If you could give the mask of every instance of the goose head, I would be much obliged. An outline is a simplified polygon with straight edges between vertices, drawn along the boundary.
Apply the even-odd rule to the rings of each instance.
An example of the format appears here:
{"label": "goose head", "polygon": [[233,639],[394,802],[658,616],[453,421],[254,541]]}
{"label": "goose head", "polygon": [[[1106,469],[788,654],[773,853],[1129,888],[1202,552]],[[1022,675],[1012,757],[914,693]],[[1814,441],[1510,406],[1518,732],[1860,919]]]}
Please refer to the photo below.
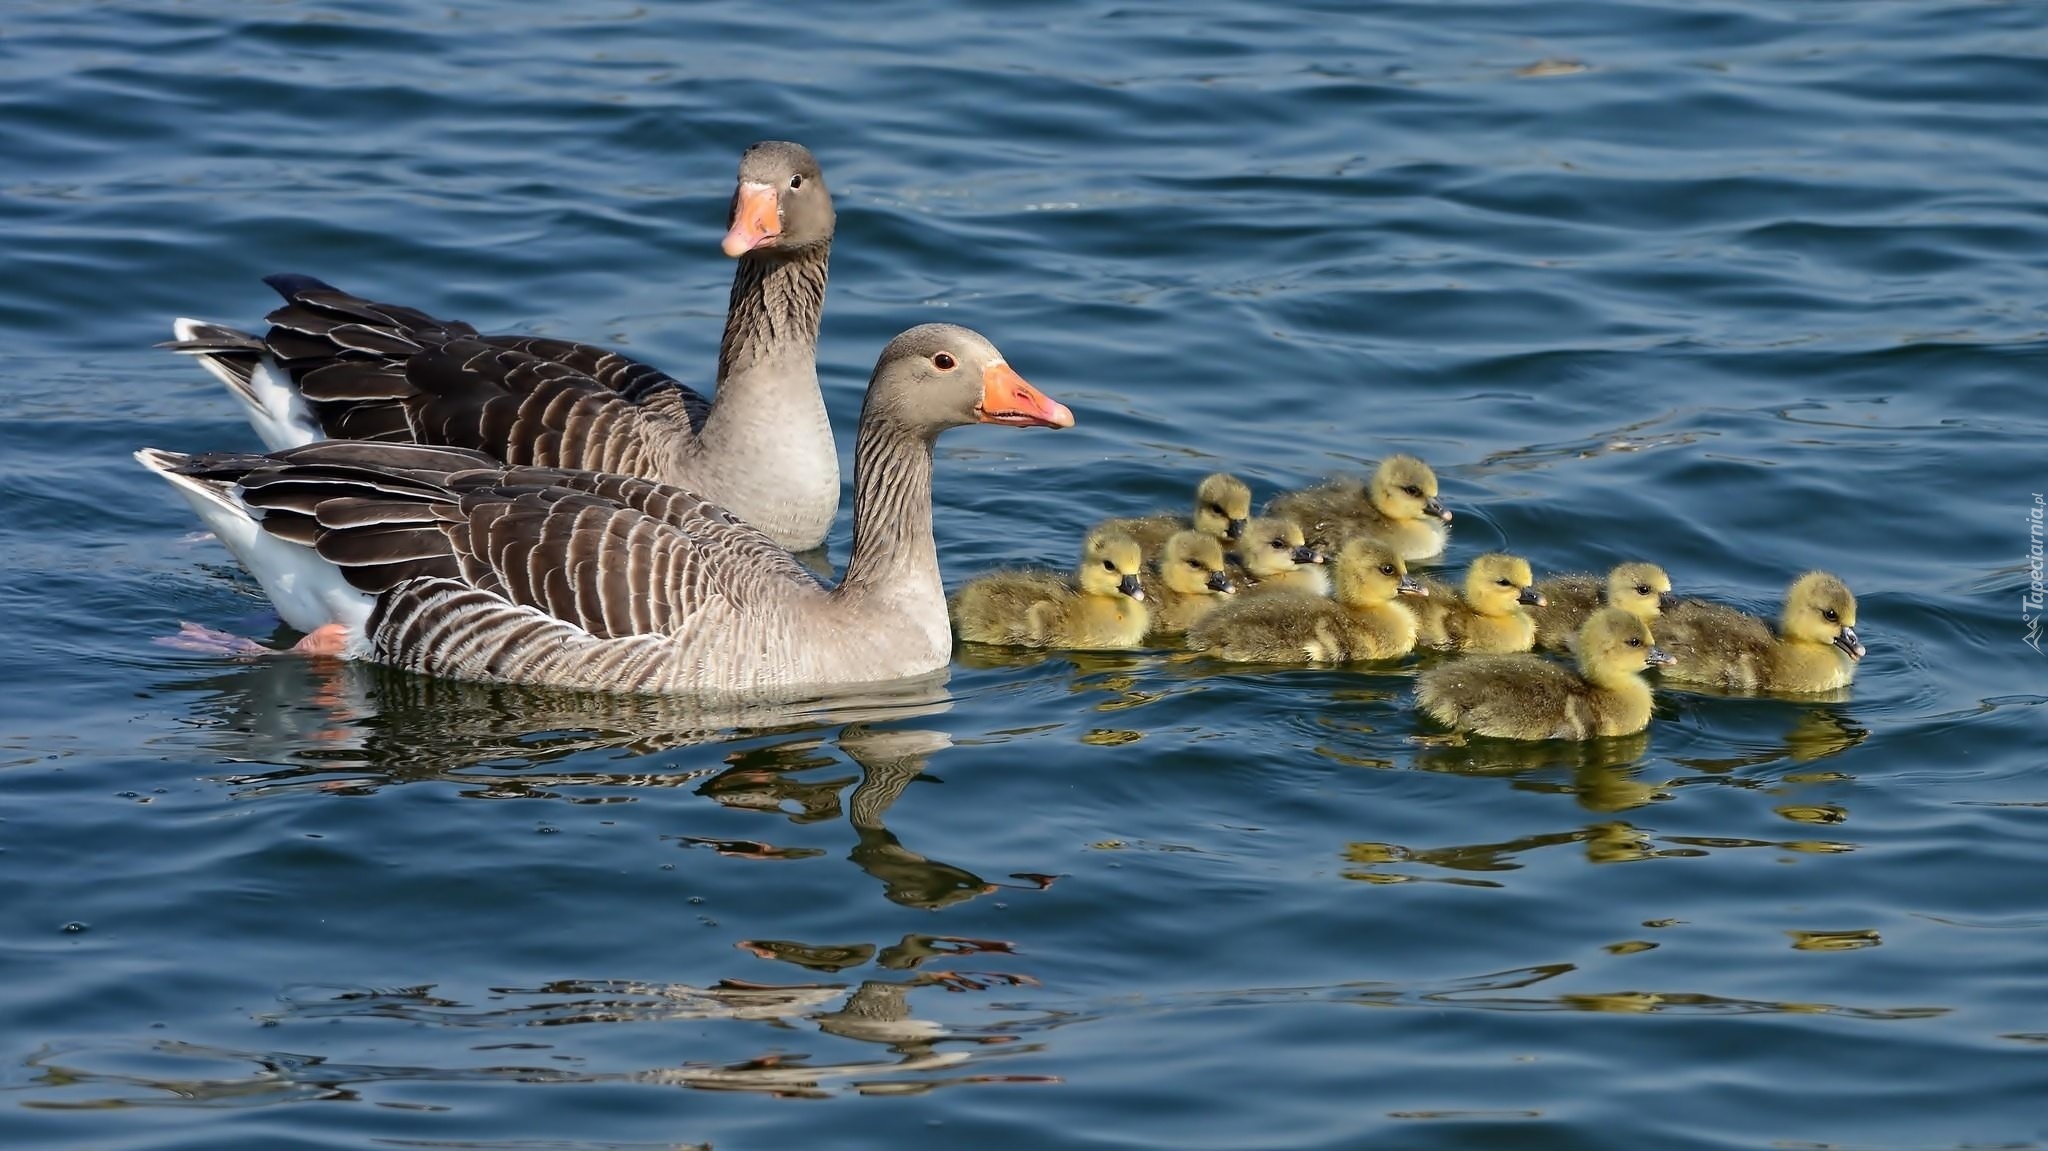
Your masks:
{"label": "goose head", "polygon": [[1533,573],[1525,558],[1498,553],[1492,553],[1476,558],[1468,569],[1463,595],[1466,604],[1476,613],[1488,616],[1507,616],[1522,606],[1545,606],[1548,600],[1533,588]]}
{"label": "goose head", "polygon": [[1318,550],[1306,544],[1303,530],[1296,521],[1283,517],[1262,517],[1249,521],[1237,543],[1236,553],[1247,572],[1258,578],[1266,578],[1294,570],[1302,564],[1324,562],[1326,557]]}
{"label": "goose head", "polygon": [[1035,389],[1007,364],[1000,351],[980,333],[952,324],[926,324],[907,330],[896,337],[882,350],[863,405],[862,428],[871,422],[933,437],[946,428],[982,423],[1021,427],[1070,428],[1075,421],[1070,410]]}
{"label": "goose head", "polygon": [[1378,542],[1364,538],[1356,538],[1344,544],[1335,562],[1333,597],[1347,606],[1360,607],[1376,606],[1390,602],[1400,595],[1428,596],[1427,588],[1408,575],[1406,564],[1399,556]]}
{"label": "goose head", "polygon": [[1193,523],[1197,530],[1222,540],[1234,543],[1240,539],[1249,520],[1252,498],[1250,488],[1235,476],[1218,472],[1205,477],[1198,486]]}
{"label": "goose head", "polygon": [[1143,550],[1127,533],[1110,529],[1097,529],[1084,540],[1081,561],[1077,571],[1077,585],[1083,594],[1095,596],[1125,595],[1141,602],[1145,597],[1142,587]]}
{"label": "goose head", "polygon": [[1674,657],[1655,646],[1648,624],[1623,609],[1608,607],[1595,612],[1581,628],[1577,647],[1580,672],[1589,682],[1610,683],[1636,676],[1647,668],[1675,664]]}
{"label": "goose head", "polygon": [[1222,544],[1216,536],[1200,530],[1178,532],[1167,541],[1159,561],[1159,573],[1165,587],[1179,595],[1185,596],[1235,593],[1236,588],[1228,576]]}
{"label": "goose head", "polygon": [[1814,571],[1800,576],[1788,590],[1780,631],[1788,639],[1836,646],[1852,660],[1859,660],[1865,655],[1865,648],[1855,631],[1856,599],[1840,578],[1828,573]]}
{"label": "goose head", "polygon": [[1607,604],[1620,608],[1641,619],[1652,620],[1673,603],[1670,579],[1662,568],[1654,564],[1631,561],[1617,566],[1610,572],[1607,582]]}
{"label": "goose head", "polygon": [[753,253],[792,253],[831,242],[835,225],[833,204],[814,156],[801,145],[785,141],[765,141],[752,145],[742,156],[722,248],[727,256],[738,258]]}
{"label": "goose head", "polygon": [[1395,521],[1437,520],[1450,521],[1453,514],[1438,500],[1438,481],[1432,469],[1418,458],[1404,454],[1387,457],[1376,469],[1368,485],[1368,498],[1382,514]]}

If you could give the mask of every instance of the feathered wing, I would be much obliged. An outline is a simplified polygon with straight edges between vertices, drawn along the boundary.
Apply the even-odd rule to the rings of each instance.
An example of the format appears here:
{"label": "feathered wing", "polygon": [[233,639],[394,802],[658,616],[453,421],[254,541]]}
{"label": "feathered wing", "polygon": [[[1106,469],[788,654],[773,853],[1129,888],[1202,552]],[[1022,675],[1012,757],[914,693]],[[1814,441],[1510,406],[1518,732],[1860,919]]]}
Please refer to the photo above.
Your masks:
{"label": "feathered wing", "polygon": [[[262,338],[217,325],[179,321],[176,340],[163,346],[195,355],[249,407],[252,421],[273,447],[295,446],[319,437],[475,447],[508,462],[553,464],[598,454],[593,445],[612,435],[630,442],[604,450],[647,456],[691,440],[709,412],[709,402],[659,370],[601,347],[542,337],[482,336],[468,323],[441,320],[413,308],[362,299],[307,276],[277,275],[265,279],[287,302],[267,316],[272,326]],[[426,378],[415,377],[416,360],[460,342],[461,354],[437,357]]]}
{"label": "feathered wing", "polygon": [[1425,672],[1417,682],[1417,707],[1445,726],[1487,735],[1529,739],[1583,737],[1581,729],[1590,723],[1587,683],[1568,668],[1532,654],[1467,656]]}
{"label": "feathered wing", "polygon": [[1604,604],[1603,582],[1600,577],[1588,574],[1570,574],[1539,581],[1535,587],[1545,598],[1547,605],[1530,610],[1537,626],[1536,646],[1546,650],[1567,651],[1572,649],[1578,631],[1593,612]]}
{"label": "feathered wing", "polygon": [[271,535],[310,547],[377,600],[360,642],[363,656],[429,674],[617,689],[655,689],[669,682],[720,682],[689,671],[729,663],[722,640],[749,618],[756,626],[797,588],[823,591],[813,575],[761,533],[688,491],[631,477],[544,468],[505,467],[474,451],[412,445],[327,441],[270,456],[200,456],[180,469],[187,474],[237,484],[240,498]]}

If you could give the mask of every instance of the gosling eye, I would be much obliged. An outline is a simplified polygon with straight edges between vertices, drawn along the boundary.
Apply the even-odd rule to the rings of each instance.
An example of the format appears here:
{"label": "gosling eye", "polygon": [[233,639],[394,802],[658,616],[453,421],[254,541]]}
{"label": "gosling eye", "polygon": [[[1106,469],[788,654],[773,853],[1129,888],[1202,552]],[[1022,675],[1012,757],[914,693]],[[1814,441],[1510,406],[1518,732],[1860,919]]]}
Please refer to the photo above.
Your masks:
{"label": "gosling eye", "polygon": [[1282,539],[1275,539],[1271,541],[1270,546],[1275,549],[1285,549],[1289,547],[1286,541]]}
{"label": "gosling eye", "polygon": [[1200,562],[1192,560],[1184,561],[1189,569],[1202,570],[1203,566]]}
{"label": "gosling eye", "polygon": [[799,173],[791,176],[788,187],[792,190],[800,189],[803,186],[804,180],[803,176]]}
{"label": "gosling eye", "polygon": [[940,371],[951,371],[957,366],[957,362],[953,356],[945,352],[934,353],[931,359],[931,364]]}
{"label": "gosling eye", "polygon": [[1390,563],[1382,563],[1378,569],[1381,574],[1390,575],[1394,574],[1394,566]]}
{"label": "gosling eye", "polygon": [[1832,623],[1839,621],[1839,613],[1834,609],[1823,609],[1822,615],[1827,621]]}
{"label": "gosling eye", "polygon": [[1651,594],[1651,589],[1646,585],[1637,584],[1634,590],[1637,595],[1647,596]]}
{"label": "gosling eye", "polygon": [[1512,581],[1506,578],[1497,579],[1497,584],[1502,587],[1513,587]]}
{"label": "gosling eye", "polygon": [[1411,497],[1422,498],[1423,493],[1417,485],[1405,485],[1402,490]]}
{"label": "gosling eye", "polygon": [[1112,561],[1105,560],[1102,564],[1103,569],[1109,571],[1115,571],[1115,566]]}
{"label": "gosling eye", "polygon": [[1207,511],[1218,516],[1223,516],[1226,514],[1224,509],[1218,504],[1211,503],[1205,506]]}
{"label": "gosling eye", "polygon": [[1641,638],[1632,636],[1625,641],[1628,646],[1633,647],[1642,647],[1642,642]]}

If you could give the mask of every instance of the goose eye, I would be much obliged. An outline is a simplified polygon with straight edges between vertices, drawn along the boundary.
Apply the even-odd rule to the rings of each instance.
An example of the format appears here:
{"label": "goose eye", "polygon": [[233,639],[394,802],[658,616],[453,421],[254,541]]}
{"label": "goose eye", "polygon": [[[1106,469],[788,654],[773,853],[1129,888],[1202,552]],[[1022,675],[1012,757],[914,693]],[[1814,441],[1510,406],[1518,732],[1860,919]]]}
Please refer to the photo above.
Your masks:
{"label": "goose eye", "polygon": [[1412,497],[1421,498],[1422,493],[1418,486],[1414,485],[1406,485],[1403,489],[1404,492]]}
{"label": "goose eye", "polygon": [[1824,609],[1822,614],[1827,621],[1832,622],[1838,622],[1839,618],[1838,612],[1833,609]]}
{"label": "goose eye", "polygon": [[1203,565],[1197,561],[1190,560],[1185,561],[1188,568],[1202,571]]}
{"label": "goose eye", "polygon": [[1206,505],[1206,510],[1213,514],[1220,516],[1225,516],[1224,509],[1219,505],[1214,503]]}
{"label": "goose eye", "polygon": [[933,355],[931,361],[934,367],[942,371],[952,371],[958,364],[954,357],[947,353],[941,352]]}
{"label": "goose eye", "polygon": [[1380,573],[1387,575],[1394,575],[1394,568],[1392,564],[1388,563],[1384,563],[1378,566]]}
{"label": "goose eye", "polygon": [[1504,578],[1497,580],[1497,585],[1504,587],[1512,587],[1513,585],[1511,580]]}
{"label": "goose eye", "polygon": [[1625,641],[1629,647],[1642,647],[1642,640],[1638,637],[1631,637]]}
{"label": "goose eye", "polygon": [[1105,560],[1102,564],[1103,570],[1114,571],[1115,569],[1115,564],[1111,561]]}
{"label": "goose eye", "polygon": [[790,179],[788,187],[793,190],[799,189],[803,186],[804,180],[802,174],[793,174]]}
{"label": "goose eye", "polygon": [[1646,585],[1638,584],[1634,589],[1637,595],[1647,596],[1651,594],[1651,589]]}
{"label": "goose eye", "polygon": [[1275,549],[1285,549],[1289,546],[1285,540],[1281,539],[1275,539],[1271,541],[1271,547]]}

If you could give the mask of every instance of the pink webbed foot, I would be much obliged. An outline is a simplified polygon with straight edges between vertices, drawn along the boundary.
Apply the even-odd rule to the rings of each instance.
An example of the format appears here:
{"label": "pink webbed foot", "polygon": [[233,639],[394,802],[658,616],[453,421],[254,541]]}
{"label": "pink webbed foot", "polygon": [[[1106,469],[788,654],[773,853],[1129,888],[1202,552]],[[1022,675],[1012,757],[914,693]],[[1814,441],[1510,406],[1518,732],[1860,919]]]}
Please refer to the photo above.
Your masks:
{"label": "pink webbed foot", "polygon": [[[179,632],[174,635],[156,638],[155,643],[180,650],[227,658],[252,658],[283,654],[280,650],[269,647],[252,639],[191,622],[181,622]],[[347,645],[349,634],[345,625],[329,624],[315,629],[287,651],[311,656],[339,656]]]}

